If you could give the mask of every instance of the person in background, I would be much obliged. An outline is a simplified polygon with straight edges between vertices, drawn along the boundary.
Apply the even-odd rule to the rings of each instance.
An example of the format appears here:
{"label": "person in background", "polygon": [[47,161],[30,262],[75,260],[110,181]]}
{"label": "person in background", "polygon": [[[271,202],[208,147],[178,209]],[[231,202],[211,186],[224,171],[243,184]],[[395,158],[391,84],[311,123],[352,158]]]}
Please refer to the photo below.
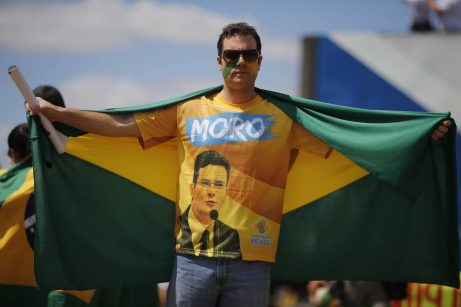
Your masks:
{"label": "person in background", "polygon": [[28,165],[32,165],[31,156],[30,144],[29,135],[29,128],[26,122],[18,125],[12,129],[8,136],[8,156],[11,160],[13,165],[17,164],[24,160]]}
{"label": "person in background", "polygon": [[359,307],[363,306],[378,307],[389,307],[394,302],[402,300],[407,297],[407,283],[403,282],[383,282],[361,281],[310,281],[307,285],[307,290],[309,297],[309,303],[313,306],[318,307],[322,306],[349,307]]}
{"label": "person in background", "polygon": [[41,97],[46,100],[57,106],[61,107],[65,107],[65,103],[63,98],[61,94],[55,87],[48,85],[42,85],[33,89],[33,92],[36,97]]}
{"label": "person in background", "polygon": [[410,7],[411,11],[411,32],[428,32],[433,31],[433,27],[430,18],[431,10],[426,0],[402,0],[402,2],[406,4]]}
{"label": "person in background", "polygon": [[436,26],[438,30],[445,33],[461,31],[461,0],[427,0],[428,5],[435,14],[437,18],[436,22]]}

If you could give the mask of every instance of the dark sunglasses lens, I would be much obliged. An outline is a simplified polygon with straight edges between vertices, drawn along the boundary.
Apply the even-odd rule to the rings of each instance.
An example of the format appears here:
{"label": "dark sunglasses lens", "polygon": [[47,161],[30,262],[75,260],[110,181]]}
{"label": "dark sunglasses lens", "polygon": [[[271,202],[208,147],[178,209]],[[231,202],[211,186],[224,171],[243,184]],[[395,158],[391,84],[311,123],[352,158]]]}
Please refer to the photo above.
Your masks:
{"label": "dark sunglasses lens", "polygon": [[235,50],[225,50],[223,53],[223,58],[227,61],[237,61],[239,59],[240,53],[239,51]]}
{"label": "dark sunglasses lens", "polygon": [[225,50],[223,53],[223,57],[226,61],[230,62],[231,61],[238,61],[238,60],[241,54],[242,55],[245,61],[248,62],[256,62],[259,56],[259,52],[255,49],[250,49],[252,50]]}
{"label": "dark sunglasses lens", "polygon": [[258,60],[259,54],[257,50],[253,49],[254,50],[245,50],[241,52],[241,53],[243,57],[246,62],[254,62]]}

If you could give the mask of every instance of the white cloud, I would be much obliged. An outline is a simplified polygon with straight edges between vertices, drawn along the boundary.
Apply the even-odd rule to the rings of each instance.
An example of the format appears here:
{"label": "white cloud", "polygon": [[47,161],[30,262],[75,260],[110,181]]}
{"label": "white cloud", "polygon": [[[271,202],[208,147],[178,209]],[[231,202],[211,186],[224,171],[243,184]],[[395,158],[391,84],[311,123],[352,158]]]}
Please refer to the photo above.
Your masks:
{"label": "white cloud", "polygon": [[300,61],[301,57],[301,51],[302,47],[299,41],[295,40],[285,39],[275,39],[268,36],[265,39],[263,35],[261,38],[263,46],[262,49],[262,53],[265,59],[275,60],[279,59]]}
{"label": "white cloud", "polygon": [[[130,3],[122,0],[84,0],[72,2],[20,2],[12,1],[0,7],[0,48],[14,52],[43,53],[84,53],[101,52],[130,45],[142,41],[161,41],[185,44],[207,44],[214,45],[223,25],[235,21],[235,16],[228,16],[204,9],[196,5],[159,3],[155,1],[135,1]],[[296,55],[296,47],[293,41],[271,38],[263,38],[264,46],[264,54],[268,57],[276,59],[294,59]]]}
{"label": "white cloud", "polygon": [[82,76],[64,82],[58,86],[64,97],[68,107],[97,110],[114,107],[134,106],[153,102],[187,93],[195,90],[208,87],[217,83],[212,80],[168,80],[159,82],[145,83],[140,83],[133,80],[117,78],[109,75],[96,74]]}
{"label": "white cloud", "polygon": [[55,2],[51,3],[37,2],[20,3],[12,2],[8,5],[4,5],[0,11],[0,47],[13,51],[50,52],[92,52],[103,51],[111,48],[128,45],[139,40],[160,40],[184,43],[209,43],[214,42],[223,24],[230,22],[229,18],[193,5],[183,5],[161,4],[154,1],[138,1],[130,3],[119,0],[106,1],[94,0],[86,0],[73,2]]}

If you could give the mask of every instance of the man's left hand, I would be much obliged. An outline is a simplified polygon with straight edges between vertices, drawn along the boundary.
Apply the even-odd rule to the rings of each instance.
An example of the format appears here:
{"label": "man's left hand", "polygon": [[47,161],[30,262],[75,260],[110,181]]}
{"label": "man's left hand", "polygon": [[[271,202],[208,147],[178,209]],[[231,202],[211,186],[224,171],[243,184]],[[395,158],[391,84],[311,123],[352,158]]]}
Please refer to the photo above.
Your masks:
{"label": "man's left hand", "polygon": [[433,131],[430,137],[432,141],[436,141],[440,139],[445,136],[445,135],[449,130],[453,123],[451,119],[446,119]]}

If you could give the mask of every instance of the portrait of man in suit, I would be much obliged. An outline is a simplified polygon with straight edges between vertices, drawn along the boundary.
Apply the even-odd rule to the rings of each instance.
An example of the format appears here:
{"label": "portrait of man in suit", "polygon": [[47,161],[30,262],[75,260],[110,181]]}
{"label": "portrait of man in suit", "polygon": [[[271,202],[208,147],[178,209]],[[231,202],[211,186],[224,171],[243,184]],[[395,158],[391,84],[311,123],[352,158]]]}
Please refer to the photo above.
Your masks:
{"label": "portrait of man in suit", "polygon": [[192,198],[191,204],[186,209],[181,216],[181,235],[178,241],[179,247],[178,253],[191,254],[212,257],[218,255],[234,259],[241,259],[240,241],[238,232],[223,222],[219,216],[220,210],[224,203],[226,198],[231,166],[227,159],[216,151],[212,150],[208,150],[200,153],[196,158],[194,166],[194,170],[193,181],[190,186],[190,190]]}

